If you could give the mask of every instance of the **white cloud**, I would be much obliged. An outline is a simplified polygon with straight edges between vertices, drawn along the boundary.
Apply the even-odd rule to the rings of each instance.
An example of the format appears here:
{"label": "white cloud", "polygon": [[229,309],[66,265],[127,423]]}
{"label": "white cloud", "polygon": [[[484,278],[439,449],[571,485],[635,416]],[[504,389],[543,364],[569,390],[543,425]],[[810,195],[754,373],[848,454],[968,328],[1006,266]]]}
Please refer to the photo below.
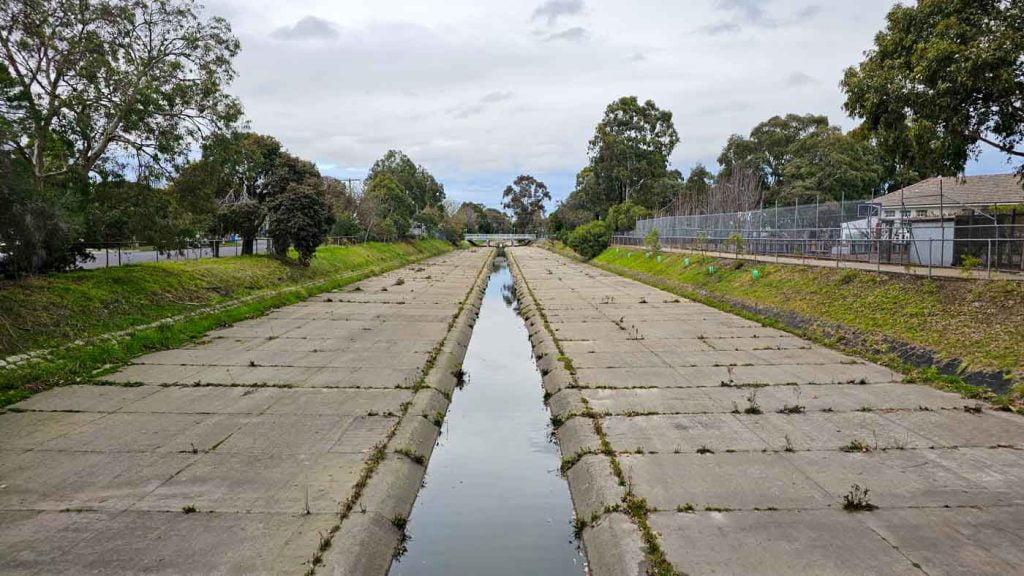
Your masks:
{"label": "white cloud", "polygon": [[[326,0],[210,0],[208,12],[228,16],[244,47],[236,63],[240,75],[232,89],[242,100],[254,130],[275,135],[291,150],[347,177],[355,177],[389,148],[400,148],[443,180],[451,197],[499,204],[502,187],[522,171],[544,176],[557,199],[570,192],[575,172],[585,165],[587,144],[609,101],[632,94],[672,111],[682,141],[671,161],[685,172],[698,160],[711,166],[730,133],[746,133],[759,121],[787,112],[827,114],[834,123],[852,127],[841,111],[843,97],[837,86],[844,68],[861,60],[894,0],[869,0],[853,3],[771,0],[701,0],[692,2],[589,0],[577,10],[573,2],[522,3],[492,0],[350,0],[343,4]],[[713,26],[727,26],[717,36],[706,33]]]}

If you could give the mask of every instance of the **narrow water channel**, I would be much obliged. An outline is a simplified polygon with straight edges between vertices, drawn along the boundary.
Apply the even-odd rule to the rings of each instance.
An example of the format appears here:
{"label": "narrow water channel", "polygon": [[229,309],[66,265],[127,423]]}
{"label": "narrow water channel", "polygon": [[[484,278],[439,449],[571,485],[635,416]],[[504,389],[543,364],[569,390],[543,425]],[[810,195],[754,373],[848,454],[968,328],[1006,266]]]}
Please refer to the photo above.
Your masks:
{"label": "narrow water channel", "polygon": [[467,385],[455,394],[426,475],[426,485],[419,494],[407,528],[411,539],[406,553],[391,566],[392,576],[524,575],[553,576],[584,574],[584,562],[572,533],[572,507],[568,487],[559,473],[559,451],[550,438],[550,421],[525,324],[517,313],[512,278],[504,258],[497,258],[463,364],[469,376]]}

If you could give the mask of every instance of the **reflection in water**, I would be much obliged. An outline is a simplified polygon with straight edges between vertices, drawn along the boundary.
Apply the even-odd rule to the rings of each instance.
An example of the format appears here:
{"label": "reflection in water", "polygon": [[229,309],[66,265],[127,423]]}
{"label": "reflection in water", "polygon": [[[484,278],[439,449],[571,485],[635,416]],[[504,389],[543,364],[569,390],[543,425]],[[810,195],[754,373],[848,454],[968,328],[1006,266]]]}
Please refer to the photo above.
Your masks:
{"label": "reflection in water", "polygon": [[541,377],[535,365],[526,327],[516,310],[515,289],[504,258],[497,259],[463,365],[474,384],[456,393],[445,420],[444,431],[430,461],[426,480],[409,521],[410,541],[407,554],[391,566],[391,575],[441,576],[458,575],[583,575],[583,561],[570,527],[572,508],[568,488],[559,473],[559,449],[549,440],[550,418],[543,401]]}

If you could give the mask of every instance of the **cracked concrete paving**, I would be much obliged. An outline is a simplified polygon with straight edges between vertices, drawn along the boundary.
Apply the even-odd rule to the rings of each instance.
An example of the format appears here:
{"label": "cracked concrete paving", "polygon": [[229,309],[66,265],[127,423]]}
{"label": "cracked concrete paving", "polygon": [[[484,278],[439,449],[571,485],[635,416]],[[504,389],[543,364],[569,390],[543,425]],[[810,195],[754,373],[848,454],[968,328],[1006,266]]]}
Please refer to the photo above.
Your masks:
{"label": "cracked concrete paving", "polygon": [[[646,560],[638,527],[616,508],[628,489],[648,503],[647,520],[673,568],[684,574],[833,575],[901,574],[1024,574],[1024,418],[987,409],[974,414],[975,403],[924,386],[903,384],[901,375],[788,334],[534,247],[514,249],[519,292],[553,414],[564,422],[557,431],[577,516],[594,521],[582,533],[593,575],[644,574]],[[844,512],[843,499],[854,484],[867,488],[874,512]],[[622,487],[589,416],[596,416],[622,472]]]}
{"label": "cracked concrete paving", "polygon": [[[194,346],[147,355],[107,378],[113,384],[70,386],[40,393],[0,415],[0,574],[304,574],[322,541],[339,524],[339,512],[368,468],[367,461],[378,445],[391,440],[355,511],[341,526],[317,573],[386,574],[399,533],[389,520],[395,515],[408,516],[425,468],[392,451],[401,444],[429,457],[438,429],[425,418],[444,411],[455,382],[449,371],[461,361],[482,292],[490,250],[465,250],[430,259],[213,332]],[[430,359],[436,366],[428,375],[421,373]],[[433,388],[412,390],[421,381]]]}

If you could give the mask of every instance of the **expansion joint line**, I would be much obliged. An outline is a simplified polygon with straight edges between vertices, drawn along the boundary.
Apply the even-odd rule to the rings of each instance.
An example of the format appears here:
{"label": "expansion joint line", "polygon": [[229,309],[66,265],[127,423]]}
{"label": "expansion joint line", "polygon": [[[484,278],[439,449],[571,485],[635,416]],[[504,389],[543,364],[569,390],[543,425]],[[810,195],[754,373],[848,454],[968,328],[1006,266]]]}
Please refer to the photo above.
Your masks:
{"label": "expansion joint line", "polygon": [[[583,416],[591,420],[594,431],[600,442],[600,453],[609,459],[611,470],[619,485],[625,488],[625,493],[620,504],[616,507],[608,507],[602,512],[605,514],[618,511],[624,512],[638,528],[644,545],[644,552],[648,565],[648,574],[652,576],[685,576],[669,562],[661,546],[658,536],[650,526],[648,521],[649,513],[657,511],[649,507],[645,499],[636,495],[633,491],[631,482],[626,478],[616,454],[603,428],[599,414],[593,410],[586,398],[581,396],[581,401],[584,406]],[[561,355],[565,356],[564,349],[552,330],[546,314],[514,256],[509,252],[510,261],[514,264],[519,276],[529,295],[548,335]],[[600,518],[578,519],[576,525],[577,533],[581,535],[584,528]],[[575,374],[566,370],[574,387],[579,387],[579,382]]]}

